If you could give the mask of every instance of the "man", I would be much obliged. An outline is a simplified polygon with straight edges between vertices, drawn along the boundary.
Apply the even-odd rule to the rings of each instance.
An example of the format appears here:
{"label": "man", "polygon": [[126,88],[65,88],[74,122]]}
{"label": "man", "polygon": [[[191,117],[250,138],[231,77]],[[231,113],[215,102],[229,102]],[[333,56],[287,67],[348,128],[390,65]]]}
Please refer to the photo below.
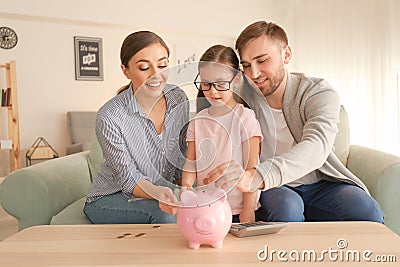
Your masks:
{"label": "man", "polygon": [[[261,97],[253,96],[249,103],[259,119],[264,137],[260,158],[260,164],[254,169],[245,172],[236,162],[228,162],[219,166],[208,175],[210,182],[216,181],[217,186],[227,189],[236,186],[243,192],[259,189],[263,190],[260,200],[263,218],[268,221],[315,221],[338,220],[365,220],[383,223],[383,214],[377,203],[369,194],[365,185],[343,165],[333,152],[333,144],[338,130],[337,125],[339,121],[340,101],[336,92],[322,79],[312,78],[300,73],[289,73],[286,66],[291,61],[292,53],[285,31],[277,24],[258,21],[248,26],[239,36],[236,42],[236,48],[239,54],[244,72],[248,78],[252,80],[262,93]],[[266,108],[272,115],[275,125],[274,132],[267,115]]]}

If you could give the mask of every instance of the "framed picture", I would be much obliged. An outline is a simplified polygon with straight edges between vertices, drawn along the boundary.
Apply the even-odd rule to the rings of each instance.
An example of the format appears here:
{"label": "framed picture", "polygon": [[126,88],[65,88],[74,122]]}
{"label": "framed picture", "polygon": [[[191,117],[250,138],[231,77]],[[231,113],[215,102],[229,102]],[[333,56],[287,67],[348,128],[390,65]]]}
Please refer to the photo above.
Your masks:
{"label": "framed picture", "polygon": [[103,63],[102,38],[82,37],[74,36],[75,52],[75,80],[91,80],[96,81],[103,80]]}

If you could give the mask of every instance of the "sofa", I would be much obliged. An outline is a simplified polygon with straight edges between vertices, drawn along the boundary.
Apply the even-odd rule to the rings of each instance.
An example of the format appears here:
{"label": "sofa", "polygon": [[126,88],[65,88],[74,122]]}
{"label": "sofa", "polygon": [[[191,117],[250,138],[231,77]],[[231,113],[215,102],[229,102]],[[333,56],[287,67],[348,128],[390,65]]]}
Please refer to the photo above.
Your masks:
{"label": "sofa", "polygon": [[67,128],[70,137],[71,143],[66,149],[66,154],[68,155],[80,152],[89,150],[90,148],[92,137],[94,131],[97,112],[95,111],[70,111],[66,113],[67,123]]}
{"label": "sofa", "polygon": [[[87,193],[92,179],[97,172],[103,160],[102,153],[96,138],[93,138],[90,150],[40,163],[32,166],[15,171],[6,177],[0,189],[0,200],[3,207],[8,213],[18,219],[18,230],[36,225],[55,224],[87,224],[91,223],[82,211]],[[340,116],[339,131],[335,141],[335,153],[346,166],[365,183],[371,194],[379,203],[385,214],[385,224],[400,235],[400,213],[397,206],[400,202],[400,157],[363,147],[350,145],[350,131],[347,113],[342,106]]]}

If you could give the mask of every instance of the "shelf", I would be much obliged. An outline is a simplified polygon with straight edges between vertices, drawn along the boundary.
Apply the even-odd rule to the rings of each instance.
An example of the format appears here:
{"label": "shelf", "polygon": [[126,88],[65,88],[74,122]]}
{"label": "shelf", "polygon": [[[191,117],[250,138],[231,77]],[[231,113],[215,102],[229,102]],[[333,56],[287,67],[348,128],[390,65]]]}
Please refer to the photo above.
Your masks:
{"label": "shelf", "polygon": [[6,139],[12,140],[12,149],[0,149],[9,151],[9,160],[10,172],[20,168],[20,134],[19,125],[18,102],[17,84],[16,73],[16,61],[9,61],[4,64],[0,64],[0,68],[5,69],[5,75],[1,75],[0,80],[5,80],[5,86],[7,89],[9,88],[8,96],[10,97],[9,102],[12,105],[2,106],[0,107],[7,109],[8,115],[7,121],[8,127],[8,135]]}

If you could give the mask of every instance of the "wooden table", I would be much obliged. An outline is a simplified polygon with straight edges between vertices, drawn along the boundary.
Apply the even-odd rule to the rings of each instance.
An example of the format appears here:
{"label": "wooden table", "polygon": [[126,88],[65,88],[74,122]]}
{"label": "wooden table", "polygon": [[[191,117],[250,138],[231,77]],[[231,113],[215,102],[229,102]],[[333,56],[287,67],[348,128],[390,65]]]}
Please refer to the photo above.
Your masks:
{"label": "wooden table", "polygon": [[[153,225],[80,225],[58,226],[37,226],[26,229],[5,240],[0,243],[0,266],[130,266],[256,266],[261,266],[294,264],[296,266],[342,265],[347,266],[400,266],[400,237],[395,233],[383,225],[370,222],[320,222],[318,223],[293,223],[276,234],[242,238],[238,238],[230,234],[224,239],[223,247],[218,249],[207,246],[202,246],[197,250],[190,249],[175,225],[162,225],[158,228]],[[392,263],[379,264],[373,261],[378,257]],[[361,260],[357,263],[356,252],[360,254]],[[368,257],[372,262],[366,262],[362,255]],[[313,259],[312,250],[316,256],[316,263]],[[294,262],[297,254],[300,261]],[[318,260],[323,257],[323,261]]]}

